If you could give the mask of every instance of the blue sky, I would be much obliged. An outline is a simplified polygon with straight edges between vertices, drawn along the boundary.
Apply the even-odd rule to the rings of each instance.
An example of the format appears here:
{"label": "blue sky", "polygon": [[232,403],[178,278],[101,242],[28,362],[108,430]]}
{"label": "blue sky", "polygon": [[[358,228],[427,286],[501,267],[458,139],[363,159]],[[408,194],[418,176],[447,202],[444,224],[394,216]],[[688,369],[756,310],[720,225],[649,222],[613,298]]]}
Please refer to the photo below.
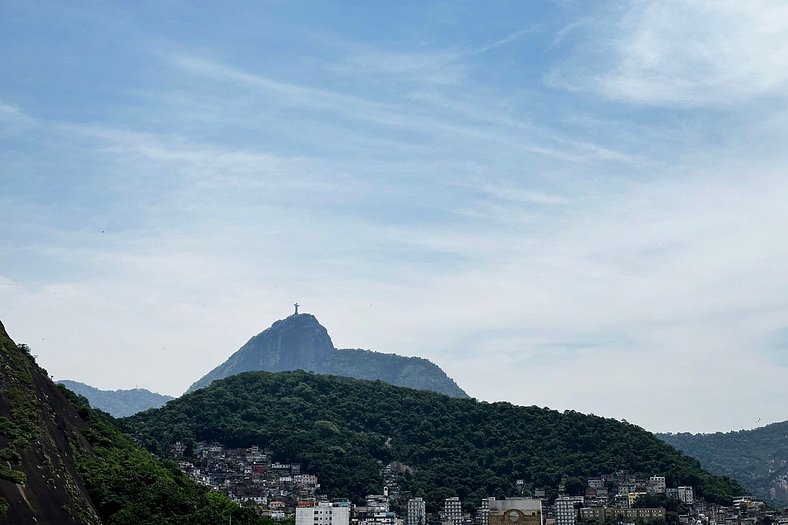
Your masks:
{"label": "blue sky", "polygon": [[175,396],[299,302],[327,327],[336,345],[427,357],[436,362],[475,398],[578,410],[627,420],[655,431],[718,431],[788,419],[785,347],[774,342],[788,327],[786,136],[788,132],[788,7],[780,2],[566,2],[548,2],[56,2],[7,1],[0,5],[0,206],[0,317],[13,337],[30,345],[50,374],[106,388],[143,387]]}

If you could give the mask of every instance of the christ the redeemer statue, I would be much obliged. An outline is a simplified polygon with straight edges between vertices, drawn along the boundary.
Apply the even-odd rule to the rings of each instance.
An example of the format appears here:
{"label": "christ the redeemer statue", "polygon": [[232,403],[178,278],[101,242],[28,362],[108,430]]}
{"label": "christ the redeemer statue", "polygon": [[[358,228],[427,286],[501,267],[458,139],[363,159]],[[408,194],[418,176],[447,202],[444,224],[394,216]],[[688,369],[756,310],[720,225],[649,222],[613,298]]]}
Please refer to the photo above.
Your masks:
{"label": "christ the redeemer statue", "polygon": [[295,310],[295,314],[293,315],[298,315],[298,309],[299,305],[298,303],[294,303]]}

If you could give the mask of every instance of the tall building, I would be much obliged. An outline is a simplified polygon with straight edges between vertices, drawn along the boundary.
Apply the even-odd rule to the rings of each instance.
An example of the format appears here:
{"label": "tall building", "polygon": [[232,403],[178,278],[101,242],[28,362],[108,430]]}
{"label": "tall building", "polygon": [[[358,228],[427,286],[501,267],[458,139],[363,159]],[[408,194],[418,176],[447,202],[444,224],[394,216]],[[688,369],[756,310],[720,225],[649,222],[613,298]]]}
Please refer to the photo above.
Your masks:
{"label": "tall building", "polygon": [[494,496],[489,498],[482,498],[481,503],[481,507],[477,508],[476,519],[476,525],[488,525],[488,517],[490,506],[490,502],[495,500]]}
{"label": "tall building", "polygon": [[650,476],[648,484],[648,490],[647,488],[649,494],[664,494],[666,491],[666,478],[663,476]]}
{"label": "tall building", "polygon": [[336,506],[331,503],[325,502],[321,502],[313,506],[300,506],[296,508],[296,516],[295,525],[349,525],[350,521],[350,510],[349,506]]}
{"label": "tall building", "polygon": [[462,506],[459,497],[451,497],[444,500],[443,521],[452,523],[454,525],[462,525]]}
{"label": "tall building", "polygon": [[424,500],[420,497],[408,499],[407,506],[406,521],[405,525],[426,525],[426,508]]}
{"label": "tall building", "polygon": [[575,525],[576,519],[578,512],[577,506],[582,506],[584,499],[582,496],[562,496],[557,498],[554,505],[555,509],[556,525]]}
{"label": "tall building", "polygon": [[691,505],[694,503],[694,492],[692,486],[679,486],[677,490],[678,490],[678,499],[686,504]]}
{"label": "tall building", "polygon": [[526,498],[519,497],[500,500],[493,498],[489,498],[487,516],[488,525],[542,525],[542,509],[541,500],[537,498]]}

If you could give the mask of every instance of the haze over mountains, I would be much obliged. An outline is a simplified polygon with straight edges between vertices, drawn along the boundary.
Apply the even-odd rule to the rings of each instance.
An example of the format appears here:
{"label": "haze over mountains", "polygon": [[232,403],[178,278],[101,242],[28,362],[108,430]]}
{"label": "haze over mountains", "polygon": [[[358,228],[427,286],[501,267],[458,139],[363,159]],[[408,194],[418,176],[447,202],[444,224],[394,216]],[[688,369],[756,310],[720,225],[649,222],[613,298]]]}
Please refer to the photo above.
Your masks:
{"label": "haze over mountains", "polygon": [[115,417],[125,417],[152,408],[158,408],[174,398],[170,396],[160,394],[139,388],[123,390],[102,390],[80,382],[68,380],[59,380],[58,382],[77,394],[81,395],[88,399],[92,407],[105,411]]}
{"label": "haze over mountains", "polygon": [[716,474],[730,477],[736,480],[759,497],[779,505],[788,505],[788,420],[751,430],[734,431],[725,433],[703,434],[680,433],[674,434],[656,434],[659,438],[688,455],[698,459],[703,467]]}
{"label": "haze over mountains", "polygon": [[247,371],[261,371],[276,372],[302,369],[309,372],[371,380],[378,380],[394,385],[438,392],[452,397],[467,398],[467,394],[435,364],[424,358],[399,356],[395,354],[386,354],[359,349],[335,349],[326,329],[310,314],[302,313],[292,315],[276,322],[263,332],[253,337],[222,364],[194,383],[186,392],[191,392],[209,385],[212,381]]}

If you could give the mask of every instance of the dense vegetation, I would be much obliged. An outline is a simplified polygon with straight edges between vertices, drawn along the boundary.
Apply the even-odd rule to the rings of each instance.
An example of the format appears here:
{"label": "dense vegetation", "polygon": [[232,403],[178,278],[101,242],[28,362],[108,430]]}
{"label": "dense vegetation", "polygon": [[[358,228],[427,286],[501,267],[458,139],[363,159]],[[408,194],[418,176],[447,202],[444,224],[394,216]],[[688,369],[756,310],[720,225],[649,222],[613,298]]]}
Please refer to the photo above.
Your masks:
{"label": "dense vegetation", "polygon": [[256,372],[241,374],[214,383],[209,387],[170,402],[163,408],[123,419],[126,430],[134,433],[152,450],[161,452],[176,441],[216,441],[233,448],[261,444],[273,448],[278,460],[302,462],[307,470],[318,475],[323,488],[331,496],[349,496],[358,500],[366,494],[381,492],[379,466],[396,460],[409,466],[402,479],[403,489],[424,497],[432,505],[453,494],[474,505],[484,496],[504,496],[514,493],[516,479],[524,479],[527,488],[557,486],[561,476],[594,476],[622,469],[637,473],[666,475],[669,485],[686,484],[696,486],[698,494],[714,501],[726,502],[742,490],[735,482],[703,472],[696,460],[687,458],[639,427],[609,419],[577,413],[456,398],[375,382],[297,372],[276,373]]}
{"label": "dense vegetation", "polygon": [[59,380],[58,383],[63,385],[71,391],[88,399],[91,406],[108,413],[114,417],[125,417],[152,408],[158,408],[174,398],[173,397],[151,392],[145,389],[114,390],[114,391],[101,390],[83,383],[67,380]]}
{"label": "dense vegetation", "polygon": [[175,524],[208,524],[229,522],[230,516],[235,524],[261,524],[265,522],[252,510],[240,507],[222,495],[209,492],[206,488],[199,486],[182,474],[175,464],[163,462],[148,452],[132,444],[128,437],[120,432],[109,415],[90,409],[86,399],[76,395],[63,388],[64,392],[89,424],[89,429],[84,433],[91,445],[90,451],[74,447],[74,455],[79,473],[102,520],[108,524],[126,524],[130,525],[170,523]]}
{"label": "dense vegetation", "polygon": [[[262,525],[270,522],[195,483],[179,472],[175,465],[166,463],[133,444],[130,439],[118,430],[111,416],[90,408],[87,400],[51,383],[44,369],[39,368],[26,345],[16,345],[8,336],[0,323],[0,459],[0,524],[37,522],[66,524],[147,525],[205,525],[228,522],[231,516],[233,523]],[[23,484],[26,490],[20,491],[18,486]]]}
{"label": "dense vegetation", "polygon": [[658,437],[686,454],[698,459],[703,466],[711,472],[732,477],[740,482],[756,495],[773,503],[784,505],[788,504],[788,420],[752,430],[710,434],[659,434]]}

